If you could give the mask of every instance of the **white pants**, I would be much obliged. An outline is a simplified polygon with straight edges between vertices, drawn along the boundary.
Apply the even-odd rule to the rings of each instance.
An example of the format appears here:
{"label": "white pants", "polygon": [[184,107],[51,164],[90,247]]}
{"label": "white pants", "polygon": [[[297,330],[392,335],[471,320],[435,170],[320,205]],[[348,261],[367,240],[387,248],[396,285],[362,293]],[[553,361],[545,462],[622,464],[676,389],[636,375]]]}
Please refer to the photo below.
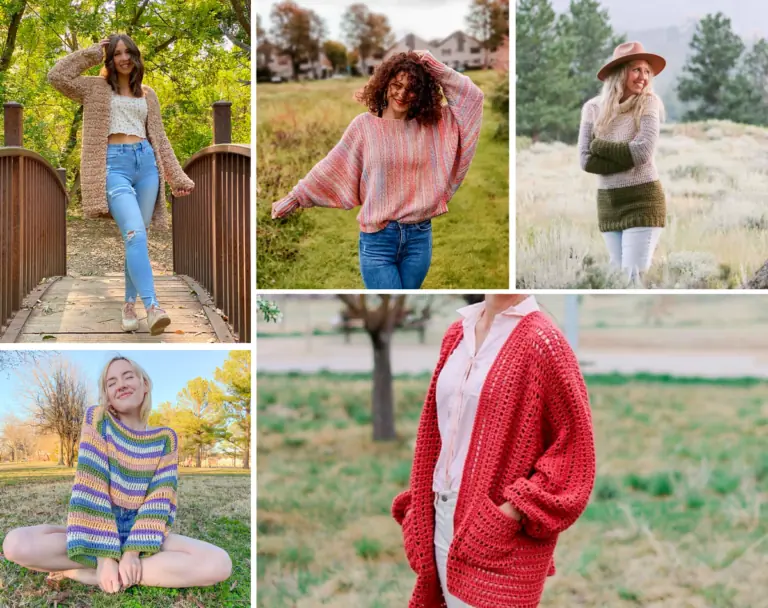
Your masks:
{"label": "white pants", "polygon": [[454,516],[458,495],[456,491],[435,493],[435,534],[434,538],[435,554],[439,578],[445,600],[448,608],[471,608],[470,606],[449,593],[447,589],[447,558],[449,549],[454,533]]}
{"label": "white pants", "polygon": [[606,232],[602,233],[609,251],[611,265],[624,271],[629,281],[633,282],[640,278],[640,273],[645,273],[651,266],[653,254],[661,236],[663,228],[655,227],[639,227],[618,231]]}

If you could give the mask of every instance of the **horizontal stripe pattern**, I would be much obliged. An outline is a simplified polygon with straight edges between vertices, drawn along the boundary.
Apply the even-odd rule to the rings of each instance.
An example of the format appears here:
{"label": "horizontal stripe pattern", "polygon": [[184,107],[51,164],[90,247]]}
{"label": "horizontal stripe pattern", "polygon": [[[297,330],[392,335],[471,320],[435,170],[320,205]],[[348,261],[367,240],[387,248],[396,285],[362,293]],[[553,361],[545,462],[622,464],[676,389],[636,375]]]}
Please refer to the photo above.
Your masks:
{"label": "horizontal stripe pattern", "polygon": [[[79,455],[67,520],[67,553],[70,559],[90,567],[96,567],[98,557],[108,557],[119,560],[124,551],[138,551],[147,556],[158,552],[175,519],[177,494],[178,458],[177,436],[171,428],[160,428],[147,431],[136,431],[127,427],[98,405],[87,409],[82,430]],[[137,512],[135,521],[125,542],[121,545],[113,505]]]}
{"label": "horizontal stripe pattern", "polygon": [[393,120],[380,118],[368,112],[358,115],[347,128],[338,144],[299,183],[290,194],[273,205],[273,216],[281,217],[300,207],[317,206],[344,209],[361,208],[357,218],[362,232],[371,233],[385,228],[389,222],[418,223],[447,212],[447,205],[465,177],[475,153],[481,128],[484,96],[482,91],[470,78],[455,71],[426,52],[422,58],[422,65],[440,84],[448,104],[442,108],[442,119],[431,125],[421,125],[414,120]]}

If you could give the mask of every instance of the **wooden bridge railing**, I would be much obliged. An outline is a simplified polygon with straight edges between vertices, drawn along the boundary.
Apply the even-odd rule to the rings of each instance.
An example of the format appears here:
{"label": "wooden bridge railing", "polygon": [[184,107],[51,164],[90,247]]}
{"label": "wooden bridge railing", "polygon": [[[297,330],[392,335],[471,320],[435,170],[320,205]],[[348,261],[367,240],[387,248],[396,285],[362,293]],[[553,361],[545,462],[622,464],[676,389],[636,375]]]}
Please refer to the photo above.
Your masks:
{"label": "wooden bridge railing", "polygon": [[45,277],[66,274],[66,211],[68,199],[65,168],[56,169],[40,155],[23,147],[23,106],[14,102],[4,103],[4,144],[0,148],[0,326],[6,323],[12,314],[21,307],[24,297]]}
{"label": "wooden bridge railing", "polygon": [[184,170],[197,185],[190,196],[172,199],[173,248],[174,272],[192,277],[211,294],[216,306],[225,314],[241,342],[250,342],[251,332],[250,260],[250,146],[231,144],[231,102],[221,101],[213,104],[213,127],[214,144],[197,152],[184,164]]}

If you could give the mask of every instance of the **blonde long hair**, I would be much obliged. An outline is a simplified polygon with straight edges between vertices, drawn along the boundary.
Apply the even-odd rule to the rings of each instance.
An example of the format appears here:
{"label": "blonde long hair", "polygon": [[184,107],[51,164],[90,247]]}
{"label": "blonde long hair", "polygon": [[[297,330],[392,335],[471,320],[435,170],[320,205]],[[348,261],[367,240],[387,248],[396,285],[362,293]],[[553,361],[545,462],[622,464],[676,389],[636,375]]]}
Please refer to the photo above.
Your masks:
{"label": "blonde long hair", "polygon": [[[605,134],[611,123],[620,113],[620,101],[624,94],[624,86],[631,63],[628,62],[620,65],[609,74],[605,79],[601,93],[598,98],[599,111],[595,124],[595,134],[599,137]],[[653,90],[654,76],[651,72],[647,85],[641,94],[631,100],[632,106],[631,111],[637,129],[640,125],[640,120],[647,109],[652,100],[656,99],[659,106],[660,120],[664,119],[664,108],[663,103]]]}
{"label": "blonde long hair", "polygon": [[147,424],[152,407],[152,400],[151,396],[152,388],[152,382],[146,371],[136,362],[124,356],[117,355],[108,362],[103,369],[99,381],[99,404],[105,411],[109,411],[113,416],[119,419],[119,413],[113,408],[109,402],[106,383],[108,370],[112,363],[122,360],[128,362],[132,367],[135,373],[141,378],[145,385],[146,389],[144,399],[140,407],[139,416],[142,423]]}

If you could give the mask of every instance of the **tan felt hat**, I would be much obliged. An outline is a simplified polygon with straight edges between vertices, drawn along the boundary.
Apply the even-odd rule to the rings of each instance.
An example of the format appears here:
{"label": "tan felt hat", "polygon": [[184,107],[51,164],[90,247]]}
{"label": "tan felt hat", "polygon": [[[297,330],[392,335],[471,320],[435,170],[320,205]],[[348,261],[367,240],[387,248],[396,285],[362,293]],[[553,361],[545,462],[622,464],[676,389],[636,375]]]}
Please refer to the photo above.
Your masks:
{"label": "tan felt hat", "polygon": [[646,60],[650,65],[654,75],[658,75],[666,67],[666,60],[662,57],[658,55],[646,52],[641,42],[632,41],[624,43],[617,46],[613,53],[613,59],[603,66],[598,73],[597,77],[600,81],[604,81],[613,68],[618,65],[636,60]]}

